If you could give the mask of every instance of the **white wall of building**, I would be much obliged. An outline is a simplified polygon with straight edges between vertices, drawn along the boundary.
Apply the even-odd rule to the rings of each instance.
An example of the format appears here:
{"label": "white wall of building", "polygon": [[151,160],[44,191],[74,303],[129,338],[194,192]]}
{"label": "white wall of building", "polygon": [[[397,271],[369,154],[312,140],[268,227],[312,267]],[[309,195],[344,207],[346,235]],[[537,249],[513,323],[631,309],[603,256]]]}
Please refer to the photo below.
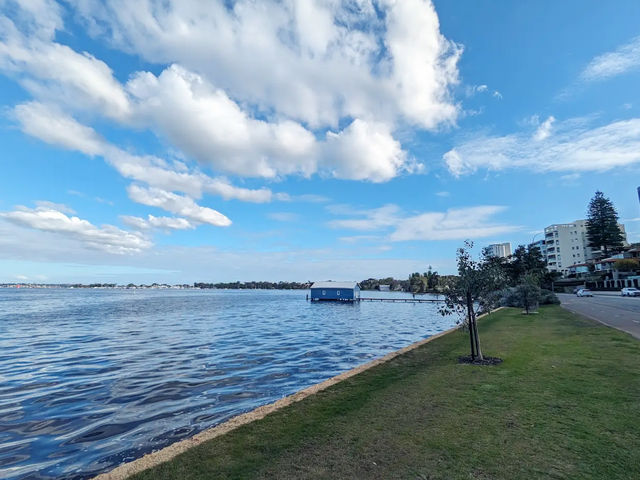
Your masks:
{"label": "white wall of building", "polygon": [[[545,228],[546,261],[547,261],[548,270],[560,272],[564,274],[568,273],[568,268],[573,265],[588,262],[594,260],[598,252],[588,247],[586,220],[576,220],[575,222],[564,224],[557,224],[551,225]],[[626,243],[626,234],[624,225],[618,224],[623,234]]]}
{"label": "white wall of building", "polygon": [[512,255],[511,249],[511,245],[509,241],[505,243],[495,244],[491,244],[488,246],[491,250],[492,255],[496,257],[500,257],[507,258]]}

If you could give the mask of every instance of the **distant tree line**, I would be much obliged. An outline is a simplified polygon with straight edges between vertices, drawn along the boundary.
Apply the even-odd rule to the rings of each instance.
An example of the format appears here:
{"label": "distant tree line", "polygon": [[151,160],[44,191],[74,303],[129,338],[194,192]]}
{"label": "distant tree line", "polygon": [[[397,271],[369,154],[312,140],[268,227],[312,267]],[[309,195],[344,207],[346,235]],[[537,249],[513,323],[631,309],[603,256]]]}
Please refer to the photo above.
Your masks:
{"label": "distant tree line", "polygon": [[391,277],[377,279],[371,278],[359,282],[360,288],[363,290],[379,290],[381,285],[388,285],[391,291],[408,291],[409,287],[409,280],[398,280]]}
{"label": "distant tree line", "polygon": [[[443,290],[448,283],[456,276],[450,275],[441,276],[429,266],[428,271],[423,274],[417,273],[412,273],[408,279],[402,280],[396,279],[392,277],[377,278],[369,278],[358,282],[362,290],[380,290],[380,285],[387,285],[391,291],[400,291],[418,293],[439,292]],[[313,282],[278,282],[256,281],[243,282],[238,281],[234,282],[220,282],[216,283],[200,282],[195,282],[192,287],[203,289],[262,289],[273,290],[277,289],[290,290],[309,289]]]}
{"label": "distant tree line", "polygon": [[412,273],[409,278],[409,288],[406,290],[412,293],[440,293],[447,289],[450,284],[455,281],[456,275],[440,275],[437,271],[433,270],[430,264],[427,271],[421,274],[417,272]]}
{"label": "distant tree line", "polygon": [[422,273],[416,272],[410,274],[409,278],[405,280],[401,280],[391,277],[387,277],[378,279],[372,278],[362,280],[359,284],[362,290],[380,290],[380,285],[387,285],[391,291],[399,291],[415,293],[439,293],[445,290],[447,285],[455,279],[456,275],[440,275],[429,266],[427,272]]}
{"label": "distant tree line", "polygon": [[297,282],[273,282],[259,281],[241,282],[238,281],[234,282],[209,283],[197,282],[193,284],[194,288],[206,289],[210,289],[214,288],[219,289],[260,289],[273,290],[277,289],[282,290],[301,290],[310,288],[312,282],[307,282],[303,283]]}

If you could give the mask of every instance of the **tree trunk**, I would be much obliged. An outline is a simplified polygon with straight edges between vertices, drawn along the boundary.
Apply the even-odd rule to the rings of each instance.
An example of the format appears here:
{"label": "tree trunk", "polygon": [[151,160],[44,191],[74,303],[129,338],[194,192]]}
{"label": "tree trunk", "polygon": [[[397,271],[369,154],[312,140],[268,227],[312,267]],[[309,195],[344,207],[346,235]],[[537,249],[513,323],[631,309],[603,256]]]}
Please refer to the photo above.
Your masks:
{"label": "tree trunk", "polygon": [[483,357],[481,349],[480,344],[477,326],[477,322],[475,314],[472,310],[473,322],[474,335],[475,341],[476,351],[477,355],[480,360],[483,360]]}
{"label": "tree trunk", "polygon": [[472,317],[472,303],[470,303],[470,295],[471,294],[467,293],[467,307],[468,327],[469,331],[470,343],[471,355],[472,361],[475,360],[476,355],[475,346],[474,335],[474,331]]}
{"label": "tree trunk", "polygon": [[474,339],[474,333],[473,328],[471,324],[469,324],[470,347],[472,361],[473,360],[475,360],[476,354],[475,356]]}

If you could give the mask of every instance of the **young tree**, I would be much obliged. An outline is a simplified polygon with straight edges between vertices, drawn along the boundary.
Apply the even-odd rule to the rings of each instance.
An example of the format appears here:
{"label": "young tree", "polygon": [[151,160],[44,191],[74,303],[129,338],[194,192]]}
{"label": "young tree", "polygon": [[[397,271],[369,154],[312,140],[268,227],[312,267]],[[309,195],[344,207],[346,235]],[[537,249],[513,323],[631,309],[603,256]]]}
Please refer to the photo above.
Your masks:
{"label": "young tree", "polygon": [[476,319],[479,312],[487,308],[491,301],[491,293],[501,288],[504,284],[504,271],[495,264],[489,261],[485,255],[479,262],[473,259],[471,251],[474,244],[470,241],[465,241],[464,246],[458,249],[457,254],[458,277],[445,292],[444,304],[440,308],[441,315],[458,314],[462,318],[469,331],[470,351],[472,360],[478,359],[483,361],[483,356],[479,338]]}
{"label": "young tree", "polygon": [[515,287],[515,292],[522,307],[524,308],[527,315],[529,314],[531,309],[535,309],[540,301],[542,291],[539,286],[539,278],[533,274],[526,274],[522,279],[521,283]]}
{"label": "young tree", "polygon": [[618,225],[618,215],[611,201],[601,192],[597,191],[589,203],[586,227],[589,247],[602,250],[605,258],[609,256],[609,253],[614,253],[623,249],[623,236]]}

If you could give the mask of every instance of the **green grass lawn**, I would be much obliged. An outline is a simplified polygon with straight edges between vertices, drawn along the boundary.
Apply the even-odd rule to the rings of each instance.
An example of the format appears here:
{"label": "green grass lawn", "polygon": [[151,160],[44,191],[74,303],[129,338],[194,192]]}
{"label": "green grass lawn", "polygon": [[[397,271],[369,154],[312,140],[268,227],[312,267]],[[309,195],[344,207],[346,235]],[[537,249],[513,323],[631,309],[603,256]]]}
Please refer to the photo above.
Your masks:
{"label": "green grass lawn", "polygon": [[629,336],[554,306],[541,308],[539,315],[524,316],[516,309],[501,310],[478,323],[484,354],[503,358],[505,362],[496,366],[474,366],[458,364],[457,357],[468,353],[468,335],[457,331],[257,421],[201,445],[156,468],[137,474],[136,479],[292,478],[361,479],[528,479],[532,478],[623,479],[640,478],[640,342]]}

